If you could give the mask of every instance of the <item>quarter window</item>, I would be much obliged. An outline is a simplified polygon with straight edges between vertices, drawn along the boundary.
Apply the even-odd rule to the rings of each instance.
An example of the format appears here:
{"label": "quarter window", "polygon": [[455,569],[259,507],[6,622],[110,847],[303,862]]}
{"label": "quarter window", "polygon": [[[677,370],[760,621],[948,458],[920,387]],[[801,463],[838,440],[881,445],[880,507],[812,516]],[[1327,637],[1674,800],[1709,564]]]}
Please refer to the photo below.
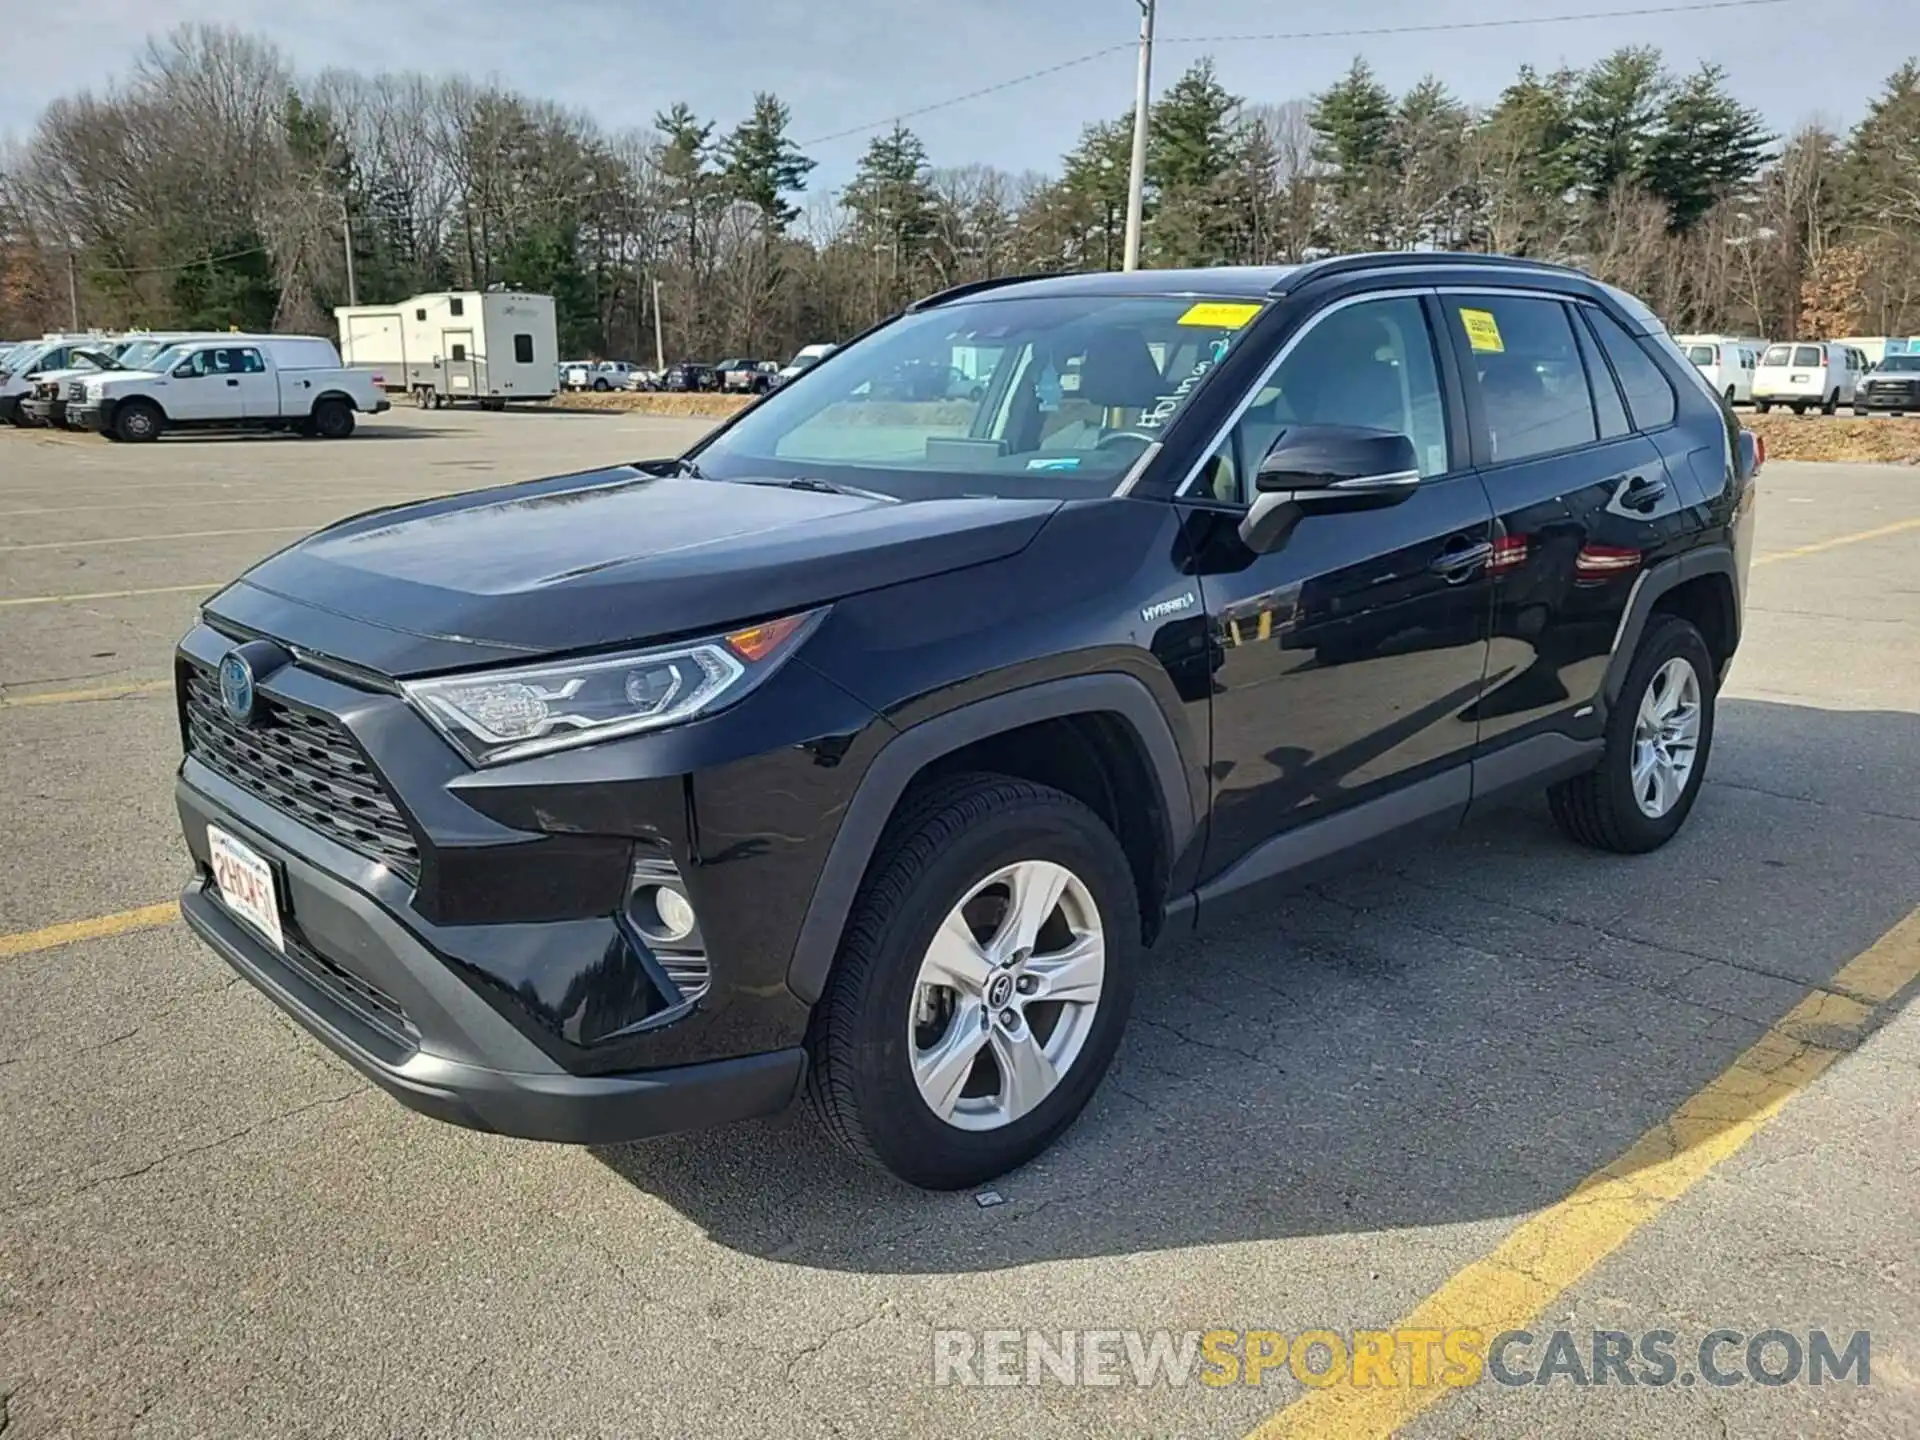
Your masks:
{"label": "quarter window", "polygon": [[1422,476],[1433,476],[1449,469],[1445,408],[1430,330],[1420,300],[1414,297],[1395,297],[1363,302],[1332,311],[1312,325],[1255,395],[1252,403],[1195,483],[1198,492],[1229,503],[1250,503],[1253,477],[1264,455],[1287,428],[1301,424],[1356,426],[1406,435],[1413,443]]}
{"label": "quarter window", "polygon": [[1452,303],[1452,311],[1466,341],[1480,391],[1491,448],[1490,458],[1497,464],[1557,452],[1593,443],[1599,435],[1593,398],[1567,310],[1558,300],[1489,295],[1463,297]]}
{"label": "quarter window", "polygon": [[1606,313],[1596,308],[1589,308],[1586,313],[1618,378],[1635,426],[1642,431],[1662,428],[1674,421],[1677,403],[1673,390],[1662,371],[1637,340]]}
{"label": "quarter window", "polygon": [[1612,372],[1585,326],[1576,324],[1575,330],[1594,402],[1600,437],[1604,440],[1621,437],[1629,433],[1631,426],[1616,382]]}

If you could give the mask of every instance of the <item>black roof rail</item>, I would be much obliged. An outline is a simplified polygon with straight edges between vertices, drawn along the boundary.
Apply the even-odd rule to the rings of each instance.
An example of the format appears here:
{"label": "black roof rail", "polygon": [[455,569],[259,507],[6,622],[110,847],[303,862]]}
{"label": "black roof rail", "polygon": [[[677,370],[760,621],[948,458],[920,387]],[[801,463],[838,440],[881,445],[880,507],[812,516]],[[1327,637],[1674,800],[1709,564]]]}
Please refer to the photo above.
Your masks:
{"label": "black roof rail", "polygon": [[1276,298],[1327,276],[1364,270],[1461,265],[1477,268],[1545,270],[1591,278],[1585,271],[1554,262],[1490,253],[1434,251],[1388,251],[1343,255],[1305,262],[1289,272],[1269,290],[1269,295]]}
{"label": "black roof rail", "polygon": [[[961,284],[918,299],[905,307],[905,313],[917,313],[971,295],[1005,286],[1055,277],[1044,273],[1021,273],[990,278]],[[1058,272],[1064,274],[1074,272]]]}

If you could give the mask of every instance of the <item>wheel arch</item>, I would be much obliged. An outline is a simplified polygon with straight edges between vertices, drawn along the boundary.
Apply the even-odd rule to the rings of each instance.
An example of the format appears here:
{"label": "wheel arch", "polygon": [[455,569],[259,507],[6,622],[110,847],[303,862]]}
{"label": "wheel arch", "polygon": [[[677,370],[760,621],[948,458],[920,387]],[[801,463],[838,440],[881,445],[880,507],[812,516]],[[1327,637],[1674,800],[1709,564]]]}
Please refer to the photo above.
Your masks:
{"label": "wheel arch", "polygon": [[345,403],[356,412],[362,411],[356,400],[349,392],[338,389],[329,389],[316,395],[309,410],[309,419],[317,412],[320,406],[330,401],[340,401]]}
{"label": "wheel arch", "polygon": [[1679,614],[1700,628],[1717,665],[1718,678],[1723,681],[1740,639],[1740,610],[1737,560],[1731,547],[1714,545],[1674,557],[1647,570],[1637,581],[1620,624],[1604,684],[1604,695],[1609,707],[1616,703],[1649,619],[1656,612]]}
{"label": "wheel arch", "polygon": [[[986,698],[935,716],[898,734],[875,756],[846,810],[807,909],[788,968],[788,988],[810,1005],[823,993],[848,915],[889,822],[915,786],[962,770],[989,769],[1052,785],[1080,798],[1115,827],[1142,891],[1142,917],[1150,932],[1157,922],[1169,872],[1196,833],[1195,803],[1172,726],[1145,684],[1130,675],[1106,673],[1061,678]],[[1143,784],[1153,803],[1151,816],[1119,803],[1121,787]]]}
{"label": "wheel arch", "polygon": [[163,420],[171,422],[171,417],[164,403],[150,393],[142,391],[127,395],[108,398],[102,401],[103,422],[110,425],[113,415],[126,406],[135,403],[144,403],[151,406],[159,412]]}

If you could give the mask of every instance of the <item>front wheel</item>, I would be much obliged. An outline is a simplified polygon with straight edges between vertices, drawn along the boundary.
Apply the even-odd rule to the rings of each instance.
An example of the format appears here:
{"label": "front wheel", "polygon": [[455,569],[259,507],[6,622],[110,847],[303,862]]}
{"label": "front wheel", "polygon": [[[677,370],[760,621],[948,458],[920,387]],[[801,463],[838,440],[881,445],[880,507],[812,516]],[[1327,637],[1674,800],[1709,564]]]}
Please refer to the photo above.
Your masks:
{"label": "front wheel", "polygon": [[1581,844],[1622,853],[1644,853],[1664,845],[1684,825],[1703,780],[1713,739],[1716,673],[1711,653],[1697,627],[1678,615],[1656,613],[1650,620],[1609,721],[1601,760],[1594,770],[1553,787],[1548,794],[1552,813],[1563,832]]}
{"label": "front wheel", "polygon": [[1112,833],[1087,806],[1052,788],[1001,776],[973,774],[938,783],[914,797],[888,827],[854,906],[809,1038],[809,1095],[825,1128],[855,1155],[921,1187],[947,1190],[977,1184],[1031,1159],[1054,1141],[1087,1105],[1118,1045],[1130,1004],[1141,935],[1138,898],[1129,861]]}
{"label": "front wheel", "polygon": [[146,400],[132,400],[121,404],[115,412],[113,420],[113,429],[118,438],[129,443],[142,443],[157,439],[164,428],[164,419],[158,407]]}

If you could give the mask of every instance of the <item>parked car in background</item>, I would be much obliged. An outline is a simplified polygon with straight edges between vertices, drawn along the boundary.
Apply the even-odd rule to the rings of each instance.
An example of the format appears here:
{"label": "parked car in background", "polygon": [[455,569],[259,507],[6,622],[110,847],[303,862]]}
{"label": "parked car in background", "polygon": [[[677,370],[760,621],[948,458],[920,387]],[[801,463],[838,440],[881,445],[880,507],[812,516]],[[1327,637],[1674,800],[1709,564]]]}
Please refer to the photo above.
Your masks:
{"label": "parked car in background", "polygon": [[1775,405],[1785,405],[1796,414],[1803,414],[1810,408],[1818,408],[1828,415],[1854,400],[1858,381],[1865,369],[1864,356],[1856,349],[1834,342],[1796,342],[1770,345],[1761,356],[1750,386],[1753,404],[1760,413],[1767,413]]}
{"label": "parked car in background", "polygon": [[782,367],[777,374],[778,381],[784,383],[805,372],[837,348],[834,344],[822,342],[803,346],[786,366]]}
{"label": "parked car in background", "polygon": [[664,376],[662,389],[672,392],[691,392],[710,391],[718,388],[718,372],[715,367],[695,362],[681,362],[668,368]]}
{"label": "parked car in background", "polygon": [[1719,391],[1729,403],[1749,403],[1753,397],[1753,377],[1766,343],[1712,336],[1679,336],[1676,341],[1689,360],[1715,390]]}
{"label": "parked car in background", "polygon": [[[1148,943],[1179,943],[1290,882],[1544,787],[1559,828],[1588,848],[1652,853],[1682,830],[1708,771],[1717,696],[1739,644],[1760,451],[1640,301],[1574,270],[1489,256],[1401,252],[1282,267],[1018,277],[929,298],[867,334],[807,384],[784,387],[679,457],[428,500],[346,520],[279,551],[203,604],[175,663],[185,753],[174,795],[194,867],[180,904],[188,924],[229,964],[374,1084],[428,1115],[510,1135],[599,1145],[775,1112],[805,1091],[834,1142],[920,1186],[969,1187],[1036,1156],[1082,1112],[1119,1047]],[[955,368],[959,337],[993,337],[986,396],[970,405],[869,407],[901,367]],[[1527,884],[1526,868],[1485,845],[1473,857],[1489,887]],[[1647,872],[1657,878],[1700,868],[1704,845]],[[1057,372],[1079,356],[1078,394],[1060,395]],[[1628,885],[1618,860],[1592,882]]]}
{"label": "parked car in background", "polygon": [[1878,409],[1896,414],[1920,413],[1920,353],[1887,354],[1858,387],[1853,403],[1853,414],[1862,416]]}
{"label": "parked car in background", "polygon": [[114,354],[118,346],[89,347],[75,346],[69,352],[66,366],[56,370],[44,370],[29,379],[29,390],[21,396],[18,405],[19,423],[25,426],[56,426],[65,422],[68,383],[99,371],[111,371],[124,368]]}
{"label": "parked car in background", "polygon": [[563,386],[566,390],[605,392],[635,388],[634,377],[641,372],[629,361],[576,361],[568,364],[563,371]]}
{"label": "parked car in background", "polygon": [[178,343],[154,357],[167,368],[107,372],[82,380],[79,400],[68,401],[72,423],[126,442],[156,440],[165,430],[183,428],[279,429],[327,438],[343,438],[354,433],[357,413],[380,413],[391,408],[378,374],[342,365],[332,341],[312,336],[226,337]]}
{"label": "parked car in background", "polygon": [[721,388],[727,392],[756,394],[765,393],[777,385],[780,367],[773,361],[738,361],[721,371]]}
{"label": "parked car in background", "polygon": [[21,408],[22,403],[32,390],[34,382],[43,374],[68,368],[71,355],[77,349],[98,349],[104,342],[100,336],[47,336],[38,341],[23,342],[13,347],[0,371],[0,421],[23,427],[29,423]]}

